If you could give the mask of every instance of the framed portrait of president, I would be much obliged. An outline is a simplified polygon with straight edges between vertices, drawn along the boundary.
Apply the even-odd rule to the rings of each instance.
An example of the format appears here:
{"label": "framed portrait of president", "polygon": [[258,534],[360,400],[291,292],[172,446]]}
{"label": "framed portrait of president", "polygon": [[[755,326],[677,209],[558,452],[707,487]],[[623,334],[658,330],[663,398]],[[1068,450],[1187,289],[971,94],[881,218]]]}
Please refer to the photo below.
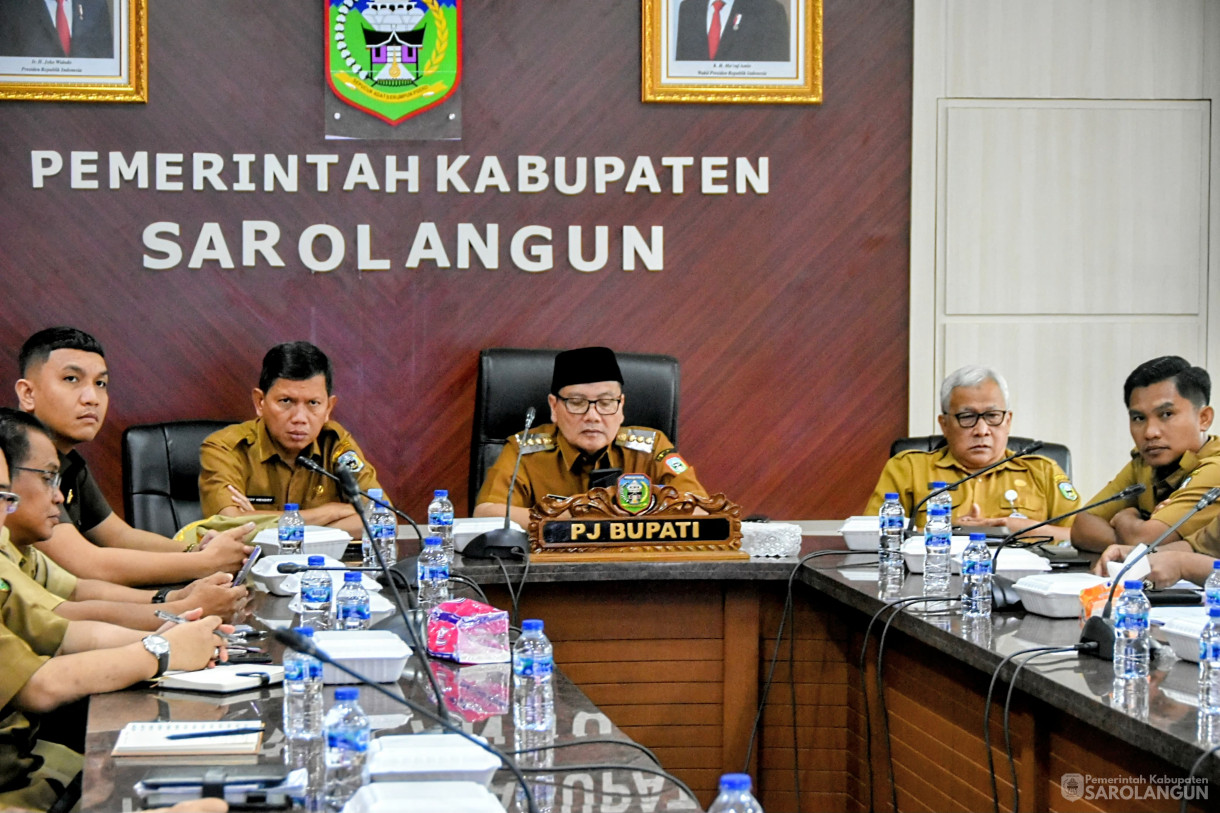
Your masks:
{"label": "framed portrait of president", "polygon": [[113,102],[147,102],[147,0],[0,0],[0,99]]}
{"label": "framed portrait of president", "polygon": [[791,103],[820,103],[822,99],[822,0],[643,0],[642,29],[642,100],[646,102]]}

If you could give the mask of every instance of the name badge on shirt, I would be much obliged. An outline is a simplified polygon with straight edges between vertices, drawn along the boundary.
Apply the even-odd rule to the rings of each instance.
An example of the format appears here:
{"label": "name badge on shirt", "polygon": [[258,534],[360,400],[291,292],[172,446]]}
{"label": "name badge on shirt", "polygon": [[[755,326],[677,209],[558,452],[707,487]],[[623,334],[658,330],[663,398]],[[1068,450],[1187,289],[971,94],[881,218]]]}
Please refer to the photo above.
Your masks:
{"label": "name badge on shirt", "polygon": [[271,505],[275,503],[275,498],[271,496],[264,496],[246,495],[249,502],[253,505]]}

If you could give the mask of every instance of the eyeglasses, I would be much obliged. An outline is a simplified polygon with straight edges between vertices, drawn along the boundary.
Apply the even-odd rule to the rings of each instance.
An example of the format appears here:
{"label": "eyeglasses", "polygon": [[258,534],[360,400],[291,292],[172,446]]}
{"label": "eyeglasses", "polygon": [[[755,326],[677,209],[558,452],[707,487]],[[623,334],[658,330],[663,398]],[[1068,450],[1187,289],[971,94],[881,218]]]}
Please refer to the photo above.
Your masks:
{"label": "eyeglasses", "polygon": [[62,472],[19,466],[14,466],[13,469],[21,471],[25,471],[41,475],[41,478],[48,488],[53,491],[58,489],[62,480]]}
{"label": "eyeglasses", "polygon": [[990,410],[982,413],[976,412],[965,412],[957,413],[952,416],[961,428],[971,428],[976,425],[980,417],[990,426],[999,426],[1008,414],[1008,412],[1003,410]]}
{"label": "eyeglasses", "polygon": [[617,398],[603,398],[592,400],[580,396],[570,397],[555,396],[559,401],[563,402],[566,409],[570,414],[582,415],[587,413],[591,404],[595,404],[597,413],[604,415],[612,415],[618,412],[622,400],[621,396]]}
{"label": "eyeglasses", "polygon": [[5,509],[5,513],[10,514],[14,513],[18,506],[20,501],[19,495],[12,492],[0,491],[0,502],[6,503]]}

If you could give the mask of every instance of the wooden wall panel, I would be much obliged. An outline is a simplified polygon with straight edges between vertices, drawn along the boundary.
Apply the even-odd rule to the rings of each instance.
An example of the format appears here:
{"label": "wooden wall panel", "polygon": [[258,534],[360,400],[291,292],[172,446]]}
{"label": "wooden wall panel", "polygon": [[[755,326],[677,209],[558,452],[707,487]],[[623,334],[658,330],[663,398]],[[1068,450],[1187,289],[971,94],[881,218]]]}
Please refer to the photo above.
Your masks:
{"label": "wooden wall panel", "polygon": [[[883,0],[825,0],[825,104],[818,106],[643,105],[639,100],[640,3],[466,1],[461,142],[324,142],[321,12],[317,1],[158,0],[150,10],[150,101],[146,106],[0,102],[0,273],[8,298],[0,314],[0,386],[12,385],[17,344],[37,328],[68,322],[93,332],[106,344],[114,383],[109,421],[98,441],[85,449],[113,503],[120,505],[118,441],[126,425],[172,418],[246,418],[261,354],[275,342],[304,338],[321,345],[336,361],[340,419],[361,439],[397,502],[420,514],[433,487],[445,487],[464,506],[476,358],[480,347],[608,344],[624,350],[671,353],[682,361],[682,449],[710,488],[727,492],[749,511],[796,518],[845,517],[864,505],[892,437],[905,433],[912,7]],[[772,188],[767,196],[437,194],[426,184],[418,196],[372,192],[225,193],[31,188],[29,166],[32,149],[289,154],[367,152],[377,166],[387,154],[418,155],[425,168],[439,155],[514,156],[769,156]],[[427,219],[448,235],[459,222],[499,223],[506,234],[525,224],[665,226],[664,271],[575,273],[561,258],[549,273],[501,270],[405,269],[406,236]],[[153,220],[177,220],[188,235],[214,220],[231,240],[247,218],[279,223],[287,267],[150,271],[141,268],[141,232]],[[349,262],[333,273],[310,275],[295,258],[296,237],[305,225],[331,223],[349,237]],[[374,255],[393,259],[393,270],[361,275],[354,270],[354,226],[363,223],[375,234]]]}

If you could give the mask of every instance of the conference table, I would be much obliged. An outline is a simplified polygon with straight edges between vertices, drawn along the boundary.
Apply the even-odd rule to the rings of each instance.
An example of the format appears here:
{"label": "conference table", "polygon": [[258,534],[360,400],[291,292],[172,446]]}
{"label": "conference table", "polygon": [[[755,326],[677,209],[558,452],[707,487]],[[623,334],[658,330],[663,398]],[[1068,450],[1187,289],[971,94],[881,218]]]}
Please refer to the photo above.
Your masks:
{"label": "conference table", "polygon": [[[521,616],[545,618],[560,668],[628,735],[654,752],[709,805],[720,773],[747,769],[755,778],[758,796],[767,812],[889,810],[896,795],[898,810],[990,810],[992,802],[983,720],[989,682],[1004,656],[1035,646],[1072,646],[1080,637],[1080,622],[1022,613],[995,613],[989,623],[963,628],[961,616],[897,612],[887,633],[882,668],[886,713],[882,716],[876,678],[878,623],[870,640],[863,683],[860,671],[861,646],[871,617],[885,606],[877,596],[876,554],[826,554],[799,564],[795,558],[693,563],[531,563],[527,575],[521,565],[465,561],[456,570],[484,585],[495,604],[509,606],[504,573],[520,591]],[[1087,655],[1064,653],[1039,656],[1021,669],[1014,691],[1009,724],[1021,810],[1178,810],[1179,792],[1188,794],[1193,810],[1215,810],[1220,794],[1220,759],[1205,760],[1194,789],[1178,791],[1203,749],[1195,740],[1197,665],[1159,657],[1150,684],[1147,719],[1139,719],[1112,705],[1113,664]],[[1012,810],[1013,786],[1005,756],[1002,708],[1013,667],[1003,671],[989,720],[1000,810]],[[843,550],[841,536],[805,536],[801,552]],[[776,656],[776,642],[789,588],[793,609]],[[902,594],[915,597],[922,592],[921,576],[908,574]]]}
{"label": "conference table", "polygon": [[[595,813],[649,813],[660,810],[698,810],[698,805],[675,784],[647,771],[658,766],[640,750],[562,673],[555,675],[556,723],[555,733],[517,732],[512,725],[509,664],[463,666],[434,661],[434,669],[445,672],[442,682],[452,717],[464,730],[503,750],[559,744],[558,750],[518,760],[522,767],[596,766],[547,775],[526,775],[540,813],[564,811]],[[180,763],[161,757],[112,757],[110,753],[121,728],[129,721],[185,721],[189,720],[262,721],[266,730],[256,762],[282,763],[290,767],[313,767],[312,776],[321,776],[324,754],[320,740],[306,744],[286,740],[282,728],[282,687],[272,686],[224,695],[143,687],[91,697],[89,704],[82,811],[133,811],[143,807],[133,788],[150,770]],[[438,726],[365,686],[360,693],[360,703],[374,725],[374,736],[435,732]],[[286,598],[258,594],[252,604],[252,626],[286,623],[293,617]],[[507,812],[522,813],[528,808],[510,772],[501,769],[492,780],[491,790]],[[384,685],[426,707],[436,704],[410,660],[399,682]],[[278,663],[283,654],[280,644],[269,638],[261,643]],[[333,703],[334,685],[325,686],[326,707]],[[208,759],[198,757],[182,760],[201,764]]]}
{"label": "conference table", "polygon": [[[996,613],[988,624],[963,628],[961,616],[896,612],[886,636],[883,660],[884,715],[876,681],[879,623],[873,631],[861,680],[861,649],[870,618],[885,606],[876,596],[876,554],[833,553],[844,545],[838,536],[806,536],[802,552],[827,552],[798,565],[797,558],[706,562],[529,563],[456,560],[454,571],[481,584],[494,605],[507,609],[518,591],[520,618],[543,618],[560,668],[560,739],[588,736],[589,725],[651,748],[663,766],[690,785],[706,808],[722,772],[748,770],[767,812],[889,810],[948,810],[991,810],[992,802],[983,720],[989,682],[1004,656],[1035,646],[1069,646],[1079,639],[1080,623],[1023,613]],[[1184,780],[1203,750],[1195,739],[1195,664],[1159,657],[1151,680],[1146,720],[1112,704],[1112,665],[1089,656],[1062,652],[1032,659],[1020,671],[1012,698],[1009,726],[1021,810],[1176,810],[1185,791],[1192,811],[1216,809],[1220,760],[1205,760],[1192,787]],[[103,696],[91,701],[84,808],[121,811],[131,804],[130,784],[144,768],[117,766],[107,753],[120,719],[154,719],[162,702],[172,715],[265,715],[278,726],[279,689],[219,709],[209,700],[136,691]],[[555,810],[609,811],[694,809],[672,784],[626,771],[561,774],[556,780]],[[1005,756],[1002,706],[1013,670],[1003,671],[989,720],[1000,810],[1012,810],[1014,786]],[[471,725],[473,731],[511,742],[511,714]],[[501,771],[495,785],[508,810],[514,810],[511,786]],[[616,764],[652,765],[642,754],[632,757],[612,748]],[[266,759],[282,758],[282,744],[272,735],[265,745]],[[908,575],[903,595],[919,595],[921,577]],[[579,756],[582,763],[611,757],[590,745],[592,756]],[[560,751],[555,764],[576,762],[575,755]]]}

